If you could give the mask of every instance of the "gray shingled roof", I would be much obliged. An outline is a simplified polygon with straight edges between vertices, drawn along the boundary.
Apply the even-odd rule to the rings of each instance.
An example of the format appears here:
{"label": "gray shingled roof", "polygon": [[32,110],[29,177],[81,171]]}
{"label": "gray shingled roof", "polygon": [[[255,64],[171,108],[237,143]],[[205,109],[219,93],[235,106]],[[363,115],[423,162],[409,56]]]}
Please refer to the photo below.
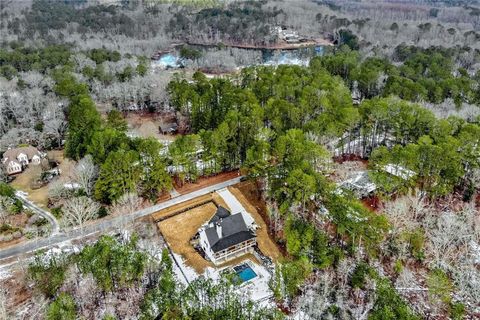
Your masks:
{"label": "gray shingled roof", "polygon": [[213,252],[218,252],[222,250],[226,249],[232,246],[243,242],[250,239],[255,238],[255,234],[247,228],[247,227],[242,214],[238,212],[237,214],[231,215],[218,221],[222,229],[222,236],[220,239],[216,229],[216,225],[206,229],[205,232],[211,248]]}
{"label": "gray shingled roof", "polygon": [[213,216],[209,222],[210,223],[215,223],[222,219],[223,219],[231,215],[230,211],[222,206],[219,206],[214,216]]}
{"label": "gray shingled roof", "polygon": [[160,123],[160,125],[159,125],[162,132],[172,132],[177,130],[178,128],[178,127],[177,123]]}

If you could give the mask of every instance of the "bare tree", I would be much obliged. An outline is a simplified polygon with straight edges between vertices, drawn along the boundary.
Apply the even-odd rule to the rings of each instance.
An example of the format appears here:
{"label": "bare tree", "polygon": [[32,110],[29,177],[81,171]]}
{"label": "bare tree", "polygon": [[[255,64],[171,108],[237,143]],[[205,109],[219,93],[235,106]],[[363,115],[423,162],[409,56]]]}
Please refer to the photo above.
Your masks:
{"label": "bare tree", "polygon": [[318,279],[312,287],[308,287],[305,291],[305,294],[299,299],[300,309],[305,313],[312,319],[320,319],[324,313],[327,308],[329,307],[332,294],[335,290],[334,277],[334,273],[329,270],[326,270],[320,274]]}
{"label": "bare tree", "polygon": [[8,319],[7,309],[6,302],[6,290],[4,289],[0,289],[0,319]]}
{"label": "bare tree", "polygon": [[78,183],[88,196],[90,196],[92,192],[95,181],[98,175],[98,168],[95,164],[91,155],[86,155],[83,159],[79,160],[79,161],[75,167],[74,172],[74,180]]}
{"label": "bare tree", "polygon": [[129,214],[138,210],[142,207],[143,200],[135,193],[126,193],[115,202],[110,209],[110,212],[114,215],[125,215]]}
{"label": "bare tree", "polygon": [[12,199],[9,197],[4,196],[0,196],[0,220],[3,224],[4,223],[8,215],[10,215],[12,211],[12,207],[14,203]]}
{"label": "bare tree", "polygon": [[59,202],[73,196],[72,192],[73,191],[66,188],[62,179],[58,179],[49,184],[48,189],[48,198],[54,202]]}
{"label": "bare tree", "polygon": [[66,201],[62,209],[63,213],[63,219],[64,223],[68,226],[78,226],[83,227],[84,223],[89,220],[95,218],[101,206],[88,197],[83,196],[79,197],[72,198]]}

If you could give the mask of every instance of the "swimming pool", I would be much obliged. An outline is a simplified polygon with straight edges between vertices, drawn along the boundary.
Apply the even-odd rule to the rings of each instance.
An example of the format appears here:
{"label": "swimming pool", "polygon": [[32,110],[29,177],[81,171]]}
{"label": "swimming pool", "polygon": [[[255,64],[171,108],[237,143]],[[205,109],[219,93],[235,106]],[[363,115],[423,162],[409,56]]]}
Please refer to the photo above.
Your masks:
{"label": "swimming pool", "polygon": [[244,264],[234,267],[234,269],[241,281],[241,283],[246,282],[256,277],[257,275],[251,267],[247,264]]}

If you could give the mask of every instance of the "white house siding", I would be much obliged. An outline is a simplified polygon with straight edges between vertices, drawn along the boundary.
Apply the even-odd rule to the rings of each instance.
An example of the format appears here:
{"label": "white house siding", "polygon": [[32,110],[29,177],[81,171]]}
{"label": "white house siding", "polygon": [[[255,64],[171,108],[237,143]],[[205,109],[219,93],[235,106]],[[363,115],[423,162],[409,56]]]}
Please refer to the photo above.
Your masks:
{"label": "white house siding", "polygon": [[206,234],[204,230],[203,230],[199,233],[200,241],[200,245],[208,258],[212,261],[214,261],[215,260],[213,252],[208,244],[208,240]]}
{"label": "white house siding", "polygon": [[7,168],[7,172],[10,174],[13,174],[18,173],[22,171],[22,168],[20,164],[13,161],[12,161],[8,164]]}
{"label": "white house siding", "polygon": [[31,158],[33,159],[30,161],[34,164],[38,165],[39,163],[40,165],[41,160],[39,156],[35,155]]}

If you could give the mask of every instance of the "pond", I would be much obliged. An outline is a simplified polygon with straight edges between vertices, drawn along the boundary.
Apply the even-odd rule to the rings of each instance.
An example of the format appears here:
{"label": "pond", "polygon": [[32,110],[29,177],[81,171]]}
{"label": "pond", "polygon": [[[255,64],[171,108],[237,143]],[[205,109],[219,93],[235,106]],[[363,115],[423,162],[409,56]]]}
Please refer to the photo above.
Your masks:
{"label": "pond", "polygon": [[157,60],[154,60],[152,63],[154,67],[169,68],[178,68],[182,67],[182,63],[181,60],[176,54],[172,53],[168,53],[163,55]]}
{"label": "pond", "polygon": [[287,50],[275,49],[249,49],[228,47],[202,46],[191,46],[195,49],[201,52],[201,56],[197,61],[185,60],[180,57],[179,48],[175,49],[170,52],[160,55],[158,59],[152,62],[152,67],[162,68],[163,69],[189,67],[196,69],[217,69],[225,72],[249,66],[258,65],[274,66],[283,65],[307,65],[313,57],[323,55],[327,47],[319,45],[315,46]]}

